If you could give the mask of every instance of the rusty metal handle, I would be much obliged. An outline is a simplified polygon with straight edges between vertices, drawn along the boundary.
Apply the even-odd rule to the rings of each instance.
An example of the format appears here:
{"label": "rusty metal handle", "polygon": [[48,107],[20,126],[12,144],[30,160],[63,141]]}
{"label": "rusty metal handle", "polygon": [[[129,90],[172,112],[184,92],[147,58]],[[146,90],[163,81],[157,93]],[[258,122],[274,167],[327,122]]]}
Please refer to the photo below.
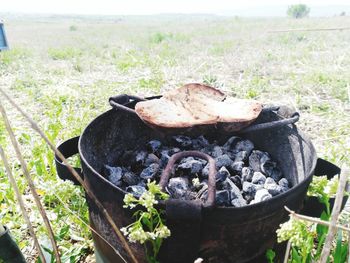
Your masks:
{"label": "rusty metal handle", "polygon": [[175,163],[179,160],[183,158],[193,156],[191,157],[196,157],[207,160],[209,164],[208,188],[208,197],[203,205],[206,207],[214,207],[215,203],[216,185],[216,173],[217,173],[215,161],[211,156],[202,152],[198,151],[183,151],[175,154],[171,156],[165,168],[162,172],[159,184],[162,190],[164,191],[166,186],[167,185],[174,167]]}
{"label": "rusty metal handle", "polygon": [[109,98],[109,102],[112,107],[117,109],[125,111],[136,115],[136,114],[135,110],[126,106],[125,105],[125,104],[130,103],[131,100],[136,101],[145,101],[146,99],[139,97],[125,94],[121,94],[121,95],[114,96]]}
{"label": "rusty metal handle", "polygon": [[[292,124],[293,124],[299,120],[300,116],[299,112],[295,112],[288,118],[284,118],[280,120],[264,123],[255,124],[251,125],[246,128],[239,131],[239,133],[244,133],[258,131],[268,129],[276,128],[287,125]],[[263,108],[263,112],[273,111],[277,111],[281,108],[277,106],[271,106],[273,107],[269,107]]]}

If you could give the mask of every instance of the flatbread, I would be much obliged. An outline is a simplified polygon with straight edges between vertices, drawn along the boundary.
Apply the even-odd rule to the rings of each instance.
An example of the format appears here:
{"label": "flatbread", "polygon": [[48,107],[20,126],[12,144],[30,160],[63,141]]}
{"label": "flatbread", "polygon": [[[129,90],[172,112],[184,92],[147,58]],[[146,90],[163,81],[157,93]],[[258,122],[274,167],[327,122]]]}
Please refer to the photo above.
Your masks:
{"label": "flatbread", "polygon": [[198,125],[213,125],[218,123],[249,122],[256,119],[262,109],[262,105],[254,100],[249,100],[233,98],[226,98],[225,94],[218,90],[209,86],[193,83],[170,91],[164,94],[162,98],[139,102],[135,105],[135,110],[139,117],[146,122],[154,126],[169,128],[183,128],[192,127]]}

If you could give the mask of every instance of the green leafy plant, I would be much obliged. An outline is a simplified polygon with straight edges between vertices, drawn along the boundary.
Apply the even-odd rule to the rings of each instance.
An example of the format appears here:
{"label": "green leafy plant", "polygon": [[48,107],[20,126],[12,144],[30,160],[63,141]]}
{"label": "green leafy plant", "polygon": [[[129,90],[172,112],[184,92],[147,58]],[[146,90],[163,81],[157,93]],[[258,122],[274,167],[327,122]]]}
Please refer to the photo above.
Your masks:
{"label": "green leafy plant", "polygon": [[275,259],[276,254],[272,249],[268,249],[265,254],[266,258],[268,263],[273,263],[274,261],[274,257]]}
{"label": "green leafy plant", "polygon": [[124,208],[128,208],[132,209],[137,208],[141,208],[135,212],[133,216],[136,218],[135,222],[121,229],[124,235],[128,238],[130,242],[138,242],[145,245],[147,261],[151,263],[156,263],[159,250],[164,239],[170,236],[170,231],[165,224],[164,211],[159,211],[153,206],[158,204],[158,200],[165,200],[169,198],[167,194],[161,191],[160,187],[154,182],[148,182],[147,186],[148,190],[143,193],[138,199],[131,194],[124,195]]}
{"label": "green leafy plant", "polygon": [[[297,220],[291,217],[290,220],[280,226],[280,229],[277,230],[278,242],[281,242],[289,240],[292,246],[289,262],[296,263],[310,263],[319,260],[328,231],[328,227],[326,226],[305,221]],[[329,181],[326,176],[315,176],[308,189],[307,196],[313,196],[318,198],[319,202],[325,205],[325,211],[322,212],[320,219],[328,222],[330,218],[330,198],[335,196],[338,186],[338,177],[334,177]],[[332,262],[344,263],[347,256],[348,245],[343,241],[341,229],[340,231],[339,229],[336,243],[331,254]]]}

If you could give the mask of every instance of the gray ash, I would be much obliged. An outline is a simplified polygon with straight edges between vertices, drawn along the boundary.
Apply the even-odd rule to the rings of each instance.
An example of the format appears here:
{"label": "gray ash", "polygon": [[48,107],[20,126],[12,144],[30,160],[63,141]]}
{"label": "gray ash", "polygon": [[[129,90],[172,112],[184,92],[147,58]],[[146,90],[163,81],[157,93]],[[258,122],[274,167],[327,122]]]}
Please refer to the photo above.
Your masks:
{"label": "gray ash", "polygon": [[[203,136],[192,138],[182,135],[177,135],[163,141],[153,139],[134,151],[126,151],[122,153],[114,165],[106,164],[104,168],[105,177],[114,185],[138,197],[146,190],[147,180],[160,180],[160,176],[170,157],[174,154],[181,151],[194,150],[200,151],[210,155],[215,159],[217,171],[216,178],[216,206],[240,207],[261,202],[267,200],[288,190],[290,186],[287,179],[283,175],[278,165],[267,152],[255,149],[254,144],[249,140],[234,136],[221,145],[215,141],[211,142]],[[169,181],[166,190],[172,198],[187,200],[199,199],[205,201],[208,194],[208,184],[209,164],[204,160],[194,157],[187,157],[178,162],[174,167],[173,176]]]}

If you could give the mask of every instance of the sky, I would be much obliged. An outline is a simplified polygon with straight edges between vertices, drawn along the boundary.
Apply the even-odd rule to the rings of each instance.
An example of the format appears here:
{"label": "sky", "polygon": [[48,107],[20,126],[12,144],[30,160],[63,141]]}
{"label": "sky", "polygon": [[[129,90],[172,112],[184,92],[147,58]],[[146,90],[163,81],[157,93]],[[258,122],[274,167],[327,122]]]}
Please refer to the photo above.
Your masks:
{"label": "sky", "polygon": [[230,0],[139,0],[58,0],[54,1],[50,0],[0,0],[0,13],[21,13],[54,14],[113,15],[145,15],[169,13],[176,13],[189,14],[187,13],[226,15],[263,15],[283,16],[287,7],[292,4],[304,3],[311,7],[311,16],[313,10],[316,10],[315,14],[321,10],[327,15],[333,15],[332,12],[350,11],[350,0],[267,0],[263,1],[255,0],[246,0],[242,1]]}

